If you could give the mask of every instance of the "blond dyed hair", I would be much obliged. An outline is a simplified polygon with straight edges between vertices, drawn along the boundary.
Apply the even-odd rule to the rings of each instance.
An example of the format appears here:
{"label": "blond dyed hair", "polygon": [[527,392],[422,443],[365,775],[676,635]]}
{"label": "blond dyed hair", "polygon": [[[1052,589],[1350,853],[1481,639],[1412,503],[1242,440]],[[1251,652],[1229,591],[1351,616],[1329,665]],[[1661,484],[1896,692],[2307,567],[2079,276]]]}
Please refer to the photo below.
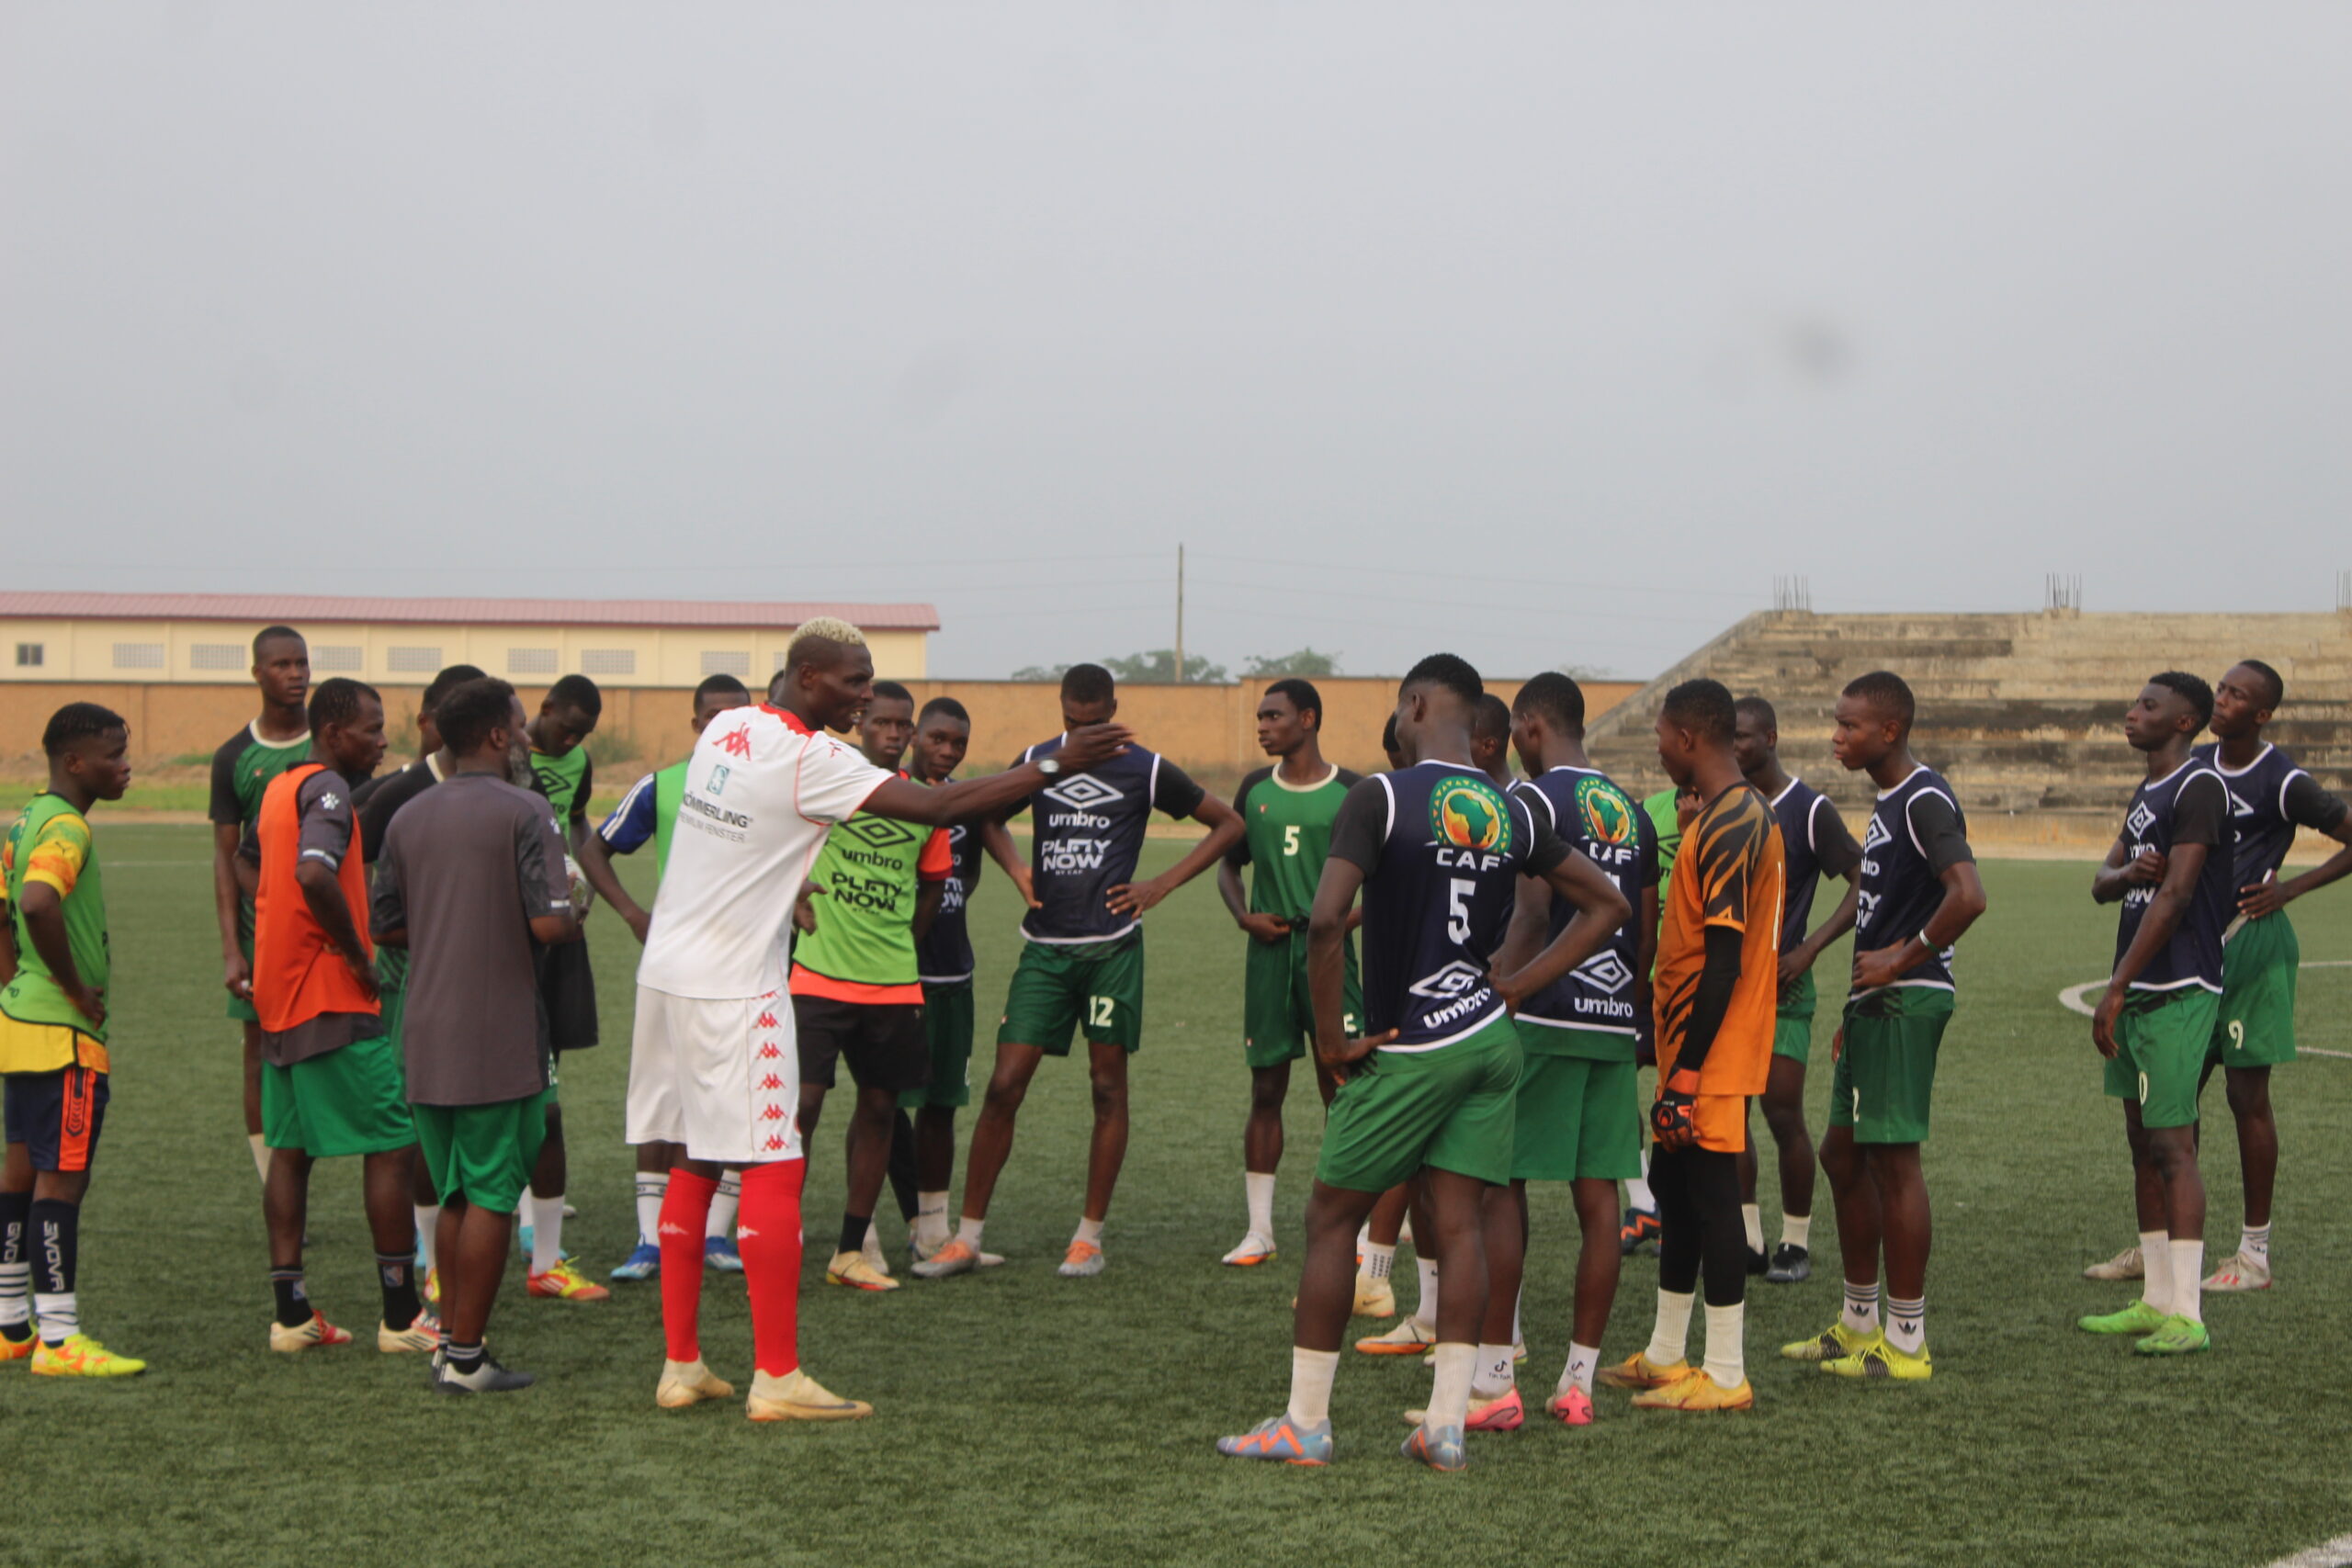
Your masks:
{"label": "blond dyed hair", "polygon": [[805,649],[814,652],[813,644],[835,649],[866,647],[866,640],[860,629],[847,621],[833,616],[819,616],[803,623],[795,631],[786,649],[786,665],[787,669],[802,661]]}

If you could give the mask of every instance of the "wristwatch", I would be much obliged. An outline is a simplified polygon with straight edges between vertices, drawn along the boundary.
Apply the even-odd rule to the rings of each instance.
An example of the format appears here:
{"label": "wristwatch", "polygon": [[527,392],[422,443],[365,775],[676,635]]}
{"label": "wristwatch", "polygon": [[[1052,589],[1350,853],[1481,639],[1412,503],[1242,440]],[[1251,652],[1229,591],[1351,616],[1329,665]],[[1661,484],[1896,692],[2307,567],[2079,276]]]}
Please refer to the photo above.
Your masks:
{"label": "wristwatch", "polygon": [[1042,773],[1049,778],[1059,776],[1064,771],[1063,765],[1057,758],[1050,757],[1038,760],[1036,764]]}

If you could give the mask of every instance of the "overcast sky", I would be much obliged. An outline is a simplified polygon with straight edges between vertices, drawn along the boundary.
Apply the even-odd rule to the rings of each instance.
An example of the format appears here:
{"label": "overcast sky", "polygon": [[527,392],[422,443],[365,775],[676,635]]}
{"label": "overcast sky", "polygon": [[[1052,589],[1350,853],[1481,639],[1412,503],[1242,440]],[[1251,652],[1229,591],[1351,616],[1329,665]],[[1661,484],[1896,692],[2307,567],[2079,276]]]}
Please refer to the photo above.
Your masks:
{"label": "overcast sky", "polygon": [[930,599],[944,616],[933,671],[975,676],[1168,643],[1178,541],[1191,549],[1188,646],[1227,663],[1309,643],[1374,673],[1444,645],[1500,674],[1571,662],[1648,675],[1804,573],[1817,609],[2035,608],[2045,571],[2081,573],[2089,608],[2327,609],[2352,547],[2352,5],[0,5],[0,571],[10,587]]}

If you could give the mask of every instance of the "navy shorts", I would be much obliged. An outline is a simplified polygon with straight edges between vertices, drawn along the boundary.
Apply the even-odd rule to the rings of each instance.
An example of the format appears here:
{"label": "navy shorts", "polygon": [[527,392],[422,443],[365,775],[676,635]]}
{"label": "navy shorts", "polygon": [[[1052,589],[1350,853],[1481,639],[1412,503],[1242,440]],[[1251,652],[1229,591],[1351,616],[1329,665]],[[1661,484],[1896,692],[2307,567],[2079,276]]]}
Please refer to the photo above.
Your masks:
{"label": "navy shorts", "polygon": [[32,1167],[39,1171],[77,1172],[89,1170],[100,1134],[109,1094],[107,1075],[85,1066],[70,1066],[47,1072],[5,1075],[5,1134],[7,1143],[27,1145]]}

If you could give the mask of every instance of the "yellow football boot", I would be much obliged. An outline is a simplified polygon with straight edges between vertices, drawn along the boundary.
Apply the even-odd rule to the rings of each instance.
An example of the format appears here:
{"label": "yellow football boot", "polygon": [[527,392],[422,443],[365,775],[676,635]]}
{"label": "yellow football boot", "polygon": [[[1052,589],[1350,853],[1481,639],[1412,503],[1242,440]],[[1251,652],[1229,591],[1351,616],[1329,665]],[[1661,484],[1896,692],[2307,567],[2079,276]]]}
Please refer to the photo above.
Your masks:
{"label": "yellow football boot", "polygon": [[142,1372],[147,1367],[145,1361],[108,1351],[99,1342],[84,1334],[75,1333],[55,1347],[41,1343],[32,1355],[29,1369],[30,1375],[96,1378],[130,1376]]}

